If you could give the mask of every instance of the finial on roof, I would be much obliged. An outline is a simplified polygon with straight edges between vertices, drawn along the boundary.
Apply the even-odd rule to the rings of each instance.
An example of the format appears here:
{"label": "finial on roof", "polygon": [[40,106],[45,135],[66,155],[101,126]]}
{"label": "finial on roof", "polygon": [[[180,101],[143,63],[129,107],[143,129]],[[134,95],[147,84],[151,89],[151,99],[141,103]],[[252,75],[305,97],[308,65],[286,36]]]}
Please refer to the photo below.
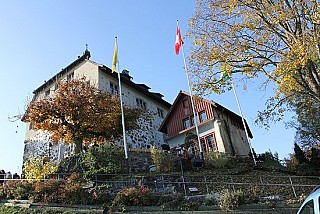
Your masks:
{"label": "finial on roof", "polygon": [[90,51],[88,49],[88,44],[84,45],[86,46],[85,52],[82,54],[87,58],[85,59],[89,59],[91,56]]}

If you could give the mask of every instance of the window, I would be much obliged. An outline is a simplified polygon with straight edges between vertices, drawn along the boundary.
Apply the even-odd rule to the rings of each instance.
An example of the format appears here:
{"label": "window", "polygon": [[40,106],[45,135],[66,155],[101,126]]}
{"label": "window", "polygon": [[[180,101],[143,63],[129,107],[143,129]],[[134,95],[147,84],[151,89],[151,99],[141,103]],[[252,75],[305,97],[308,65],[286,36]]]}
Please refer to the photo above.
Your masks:
{"label": "window", "polygon": [[159,117],[164,118],[164,114],[162,109],[158,108],[157,107],[158,115]]}
{"label": "window", "polygon": [[187,99],[186,99],[182,101],[183,105],[183,108],[188,108],[189,107],[189,103]]}
{"label": "window", "polygon": [[45,91],[45,96],[49,96],[50,94],[50,89],[49,89]]}
{"label": "window", "polygon": [[146,110],[146,104],[142,99],[136,98],[136,102],[137,106],[145,110]]}
{"label": "window", "polygon": [[194,126],[195,125],[195,121],[194,116],[193,114],[190,118],[191,120],[191,126]]}
{"label": "window", "polygon": [[118,86],[117,85],[110,82],[110,93],[113,95],[117,95],[119,93],[118,90]]}
{"label": "window", "polygon": [[190,118],[185,118],[183,121],[184,129],[187,129],[191,127]]}
{"label": "window", "polygon": [[206,137],[205,140],[208,146],[208,148],[209,152],[214,151],[216,150],[216,146],[215,144],[213,135],[210,135]]}
{"label": "window", "polygon": [[70,81],[74,79],[74,72],[71,72],[71,73],[67,75],[67,81]]}
{"label": "window", "polygon": [[200,113],[199,111],[199,115],[200,123],[201,123],[207,120],[206,112],[205,111],[201,111]]}
{"label": "window", "polygon": [[200,140],[202,147],[203,151],[210,152],[212,151],[216,151],[217,149],[214,138],[214,134],[211,134],[201,138]]}

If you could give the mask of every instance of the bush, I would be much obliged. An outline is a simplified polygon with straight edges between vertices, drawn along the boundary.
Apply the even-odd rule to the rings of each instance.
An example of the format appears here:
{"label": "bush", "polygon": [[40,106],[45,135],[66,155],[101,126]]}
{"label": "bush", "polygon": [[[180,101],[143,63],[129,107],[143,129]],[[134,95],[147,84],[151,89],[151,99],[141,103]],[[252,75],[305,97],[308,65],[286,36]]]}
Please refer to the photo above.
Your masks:
{"label": "bush", "polygon": [[180,210],[187,211],[192,211],[199,210],[197,209],[201,206],[202,202],[198,201],[183,201],[178,205],[178,209]]}
{"label": "bush", "polygon": [[240,201],[240,199],[239,195],[228,189],[224,189],[220,194],[220,201],[219,205],[221,209],[226,210],[232,210],[238,206]]}
{"label": "bush", "polygon": [[215,194],[207,194],[205,197],[204,201],[204,205],[208,206],[217,205],[218,205],[217,195]]}
{"label": "bush", "polygon": [[4,182],[0,189],[0,199],[10,199],[25,200],[29,199],[29,198],[32,193],[34,189],[32,183],[31,183],[27,181],[20,181],[15,180],[11,181]]}
{"label": "bush", "polygon": [[140,188],[138,189],[134,187],[132,188],[124,189],[117,193],[115,197],[112,202],[112,206],[118,206],[122,205],[129,206],[148,206],[156,204],[158,197],[153,194],[151,189],[147,188]]}
{"label": "bush", "polygon": [[63,183],[63,181],[54,179],[48,179],[50,180],[38,181],[33,184],[34,186],[34,191],[32,196],[30,197],[36,202],[45,203],[60,203],[62,199],[61,192],[61,187]]}
{"label": "bush", "polygon": [[83,157],[82,162],[86,170],[83,172],[85,178],[92,178],[94,175],[99,174],[119,174],[123,173],[125,168],[124,166],[124,162],[123,153],[122,149],[117,146],[109,144],[110,143],[106,143],[98,146],[91,146],[86,153],[83,154]]}
{"label": "bush", "polygon": [[166,173],[176,171],[180,168],[177,167],[181,165],[178,165],[178,157],[173,153],[169,153],[165,151],[153,149],[151,151],[151,155],[153,162],[157,167],[157,171],[161,173]]}
{"label": "bush", "polygon": [[218,168],[222,169],[235,167],[234,166],[234,160],[229,156],[227,154],[215,152],[209,152],[204,154],[205,155],[204,159],[205,157],[206,162],[205,166],[209,168]]}
{"label": "bush", "polygon": [[31,182],[27,181],[18,181],[18,184],[17,182],[13,191],[13,195],[14,199],[21,200],[27,200],[29,199],[31,195],[34,190],[34,188]]}

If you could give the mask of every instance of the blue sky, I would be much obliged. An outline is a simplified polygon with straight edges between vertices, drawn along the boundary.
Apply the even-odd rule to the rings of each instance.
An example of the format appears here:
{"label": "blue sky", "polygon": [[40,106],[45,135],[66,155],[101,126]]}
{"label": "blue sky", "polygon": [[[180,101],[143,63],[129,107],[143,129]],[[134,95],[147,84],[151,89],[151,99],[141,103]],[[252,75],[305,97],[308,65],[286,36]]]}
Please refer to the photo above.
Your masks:
{"label": "blue sky", "polygon": [[[0,1],[0,77],[2,81],[0,93],[1,106],[0,117],[0,169],[13,172],[21,172],[22,159],[25,133],[25,125],[21,121],[9,122],[7,118],[24,112],[28,99],[32,98],[32,92],[44,82],[76,59],[85,49],[85,44],[89,45],[92,60],[110,67],[112,59],[114,43],[114,37],[118,36],[118,53],[120,70],[125,69],[129,70],[133,80],[138,83],[144,83],[151,87],[151,91],[163,93],[165,100],[172,103],[180,90],[189,91],[183,67],[182,54],[176,56],[174,52],[176,22],[178,18],[183,37],[188,27],[188,22],[194,12],[195,6],[195,1],[168,0],[138,0],[134,1],[116,0],[104,1],[100,0],[86,1],[81,0],[29,1],[13,1]],[[254,120],[259,110],[263,109],[266,100],[272,88],[267,91],[261,90],[257,81],[250,82],[245,91],[240,83],[236,81],[237,90],[243,113],[249,124],[254,136],[251,143],[257,153],[262,153],[270,149],[273,153],[278,152],[280,158],[286,157],[293,149],[294,130],[286,129],[282,122],[273,125],[269,131],[254,124]],[[239,113],[233,93],[229,92],[222,95],[212,94],[208,99],[218,102],[236,113]],[[189,39],[184,39],[185,43],[184,47],[185,55],[189,56],[190,44]]]}

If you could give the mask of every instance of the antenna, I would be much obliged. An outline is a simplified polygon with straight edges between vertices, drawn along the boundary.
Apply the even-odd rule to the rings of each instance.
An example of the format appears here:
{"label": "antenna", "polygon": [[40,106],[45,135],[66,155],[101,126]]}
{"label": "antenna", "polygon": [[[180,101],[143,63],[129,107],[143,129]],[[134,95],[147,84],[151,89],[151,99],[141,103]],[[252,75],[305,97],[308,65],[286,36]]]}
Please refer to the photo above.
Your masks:
{"label": "antenna", "polygon": [[8,120],[11,122],[15,122],[22,119],[23,115],[24,114],[17,114],[19,115],[10,116],[12,117],[8,116]]}

